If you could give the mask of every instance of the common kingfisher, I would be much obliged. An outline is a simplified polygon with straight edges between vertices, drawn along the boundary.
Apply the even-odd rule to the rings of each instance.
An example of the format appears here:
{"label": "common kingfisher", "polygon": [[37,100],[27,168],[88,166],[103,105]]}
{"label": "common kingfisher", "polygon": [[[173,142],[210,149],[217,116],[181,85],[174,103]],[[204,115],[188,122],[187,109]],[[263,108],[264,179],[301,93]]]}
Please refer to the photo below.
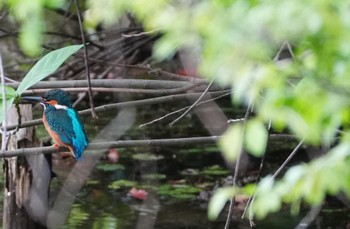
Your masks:
{"label": "common kingfisher", "polygon": [[46,92],[43,97],[35,97],[29,96],[21,97],[25,100],[39,102],[44,107],[43,116],[43,123],[46,129],[54,141],[55,143],[54,145],[57,149],[61,146],[67,147],[76,159],[79,159],[85,150],[88,144],[88,140],[83,124],[80,119],[78,114],[73,107],[68,93],[62,90],[58,89],[54,89]]}

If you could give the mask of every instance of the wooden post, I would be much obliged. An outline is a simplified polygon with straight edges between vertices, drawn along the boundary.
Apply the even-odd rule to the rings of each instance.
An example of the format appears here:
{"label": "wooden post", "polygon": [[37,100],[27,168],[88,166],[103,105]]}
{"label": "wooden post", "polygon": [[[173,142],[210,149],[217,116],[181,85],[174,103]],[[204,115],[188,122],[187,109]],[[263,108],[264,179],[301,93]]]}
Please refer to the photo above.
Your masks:
{"label": "wooden post", "polygon": [[[8,229],[35,229],[46,228],[46,223],[48,208],[49,188],[51,177],[51,171],[50,164],[43,154],[27,156],[4,158],[4,171],[5,181],[4,200],[3,223],[3,228]],[[35,135],[35,127],[30,127],[8,132],[7,143],[7,149],[10,150],[30,147],[39,146],[40,144]],[[20,105],[21,117],[21,122],[32,120],[32,110],[31,105]],[[18,123],[18,116],[16,108],[12,106],[7,115],[9,125]]]}

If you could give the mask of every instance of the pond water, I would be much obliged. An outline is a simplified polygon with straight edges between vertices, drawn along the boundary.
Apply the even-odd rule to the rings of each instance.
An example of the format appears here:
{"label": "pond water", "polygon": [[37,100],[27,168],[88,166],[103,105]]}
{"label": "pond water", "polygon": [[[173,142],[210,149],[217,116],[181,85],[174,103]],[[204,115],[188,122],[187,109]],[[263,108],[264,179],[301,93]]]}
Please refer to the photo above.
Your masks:
{"label": "pond water", "polygon": [[[105,153],[94,169],[75,200],[64,228],[71,229],[101,228],[106,229],[110,228],[127,229],[141,228],[174,229],[180,228],[195,229],[209,229],[224,228],[227,211],[227,207],[215,222],[209,221],[207,217],[207,202],[215,188],[232,183],[232,171],[227,168],[215,143],[182,147],[139,147],[112,149]],[[141,128],[140,124],[158,117],[177,108],[173,107],[152,106],[138,109],[136,123],[121,139],[146,139],[169,138],[192,136],[208,136],[207,132],[195,115],[189,115],[173,127],[167,126],[168,120]],[[349,225],[349,211],[332,198],[325,205],[310,228],[344,228]],[[287,205],[279,212],[257,222],[255,228],[294,228],[308,212],[307,206],[303,206],[299,215],[291,216]],[[263,175],[274,172],[295,146],[294,142],[287,144],[283,143],[272,143],[266,158],[266,163],[263,170]],[[58,176],[52,180],[51,191],[53,196],[61,187],[74,161],[69,158],[55,161],[54,171]],[[113,115],[103,115],[97,120],[85,120],[87,131],[91,140],[95,134],[106,125]],[[247,219],[241,219],[244,206],[236,206],[230,228],[250,228]],[[255,177],[260,160],[251,158],[251,165],[243,178]],[[146,191],[146,199],[138,199],[128,194],[132,188]],[[306,158],[301,153],[291,163],[295,163]],[[229,117],[238,116],[229,109],[225,109],[226,113]],[[42,137],[47,135],[41,126],[37,130]],[[223,107],[228,106],[227,100],[218,101]]]}

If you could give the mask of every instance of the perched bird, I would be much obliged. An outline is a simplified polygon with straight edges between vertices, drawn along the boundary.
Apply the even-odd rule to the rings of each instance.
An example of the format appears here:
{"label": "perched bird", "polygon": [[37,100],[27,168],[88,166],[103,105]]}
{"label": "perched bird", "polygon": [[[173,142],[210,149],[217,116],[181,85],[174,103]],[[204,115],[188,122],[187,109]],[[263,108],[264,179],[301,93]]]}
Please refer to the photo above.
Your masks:
{"label": "perched bird", "polygon": [[88,144],[88,140],[84,128],[83,124],[80,119],[78,114],[72,106],[72,104],[68,94],[64,91],[59,89],[54,89],[45,93],[44,97],[38,97],[26,96],[21,98],[30,101],[40,102],[44,107],[43,118],[43,122],[46,129],[54,141],[55,143],[54,145],[57,149],[61,146],[67,147],[76,159],[79,159],[85,150]]}

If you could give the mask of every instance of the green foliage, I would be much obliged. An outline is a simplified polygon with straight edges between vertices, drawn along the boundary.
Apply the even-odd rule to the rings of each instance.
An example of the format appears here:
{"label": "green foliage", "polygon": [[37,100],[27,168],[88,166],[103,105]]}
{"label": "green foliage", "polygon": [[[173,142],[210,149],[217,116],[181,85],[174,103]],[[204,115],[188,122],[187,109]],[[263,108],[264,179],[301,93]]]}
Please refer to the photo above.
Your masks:
{"label": "green foliage", "polygon": [[[10,87],[6,87],[6,98],[7,108],[9,108],[15,100],[16,98],[20,97],[23,92],[29,88],[57,70],[62,64],[66,60],[73,54],[79,50],[84,45],[73,45],[52,51],[47,54],[36,63],[33,67],[26,75],[23,79],[16,91]],[[4,113],[2,107],[3,96],[2,91],[0,96],[1,100],[0,111],[0,120],[2,121],[4,117]]]}
{"label": "green foliage", "polygon": [[65,0],[33,0],[29,1],[25,0],[7,0],[6,2],[11,14],[20,22],[21,26],[19,37],[19,43],[25,54],[32,56],[38,55],[41,51],[42,37],[42,33],[45,27],[44,12],[44,8],[57,8],[63,6]]}
{"label": "green foliage", "polygon": [[249,120],[246,125],[245,140],[245,145],[248,151],[252,154],[256,156],[261,156],[265,151],[267,143],[268,138],[268,134],[267,127],[260,121],[256,119],[252,119],[254,120]]}
{"label": "green foliage", "polygon": [[[290,203],[293,211],[297,210],[300,202],[305,201],[312,205],[319,204],[327,193],[334,194],[340,191],[350,194],[350,172],[347,165],[350,140],[349,136],[350,104],[349,96],[350,92],[350,48],[349,44],[350,32],[349,1],[317,0],[282,0],[278,1],[270,0],[213,0],[191,1],[163,0],[150,1],[142,0],[110,0],[100,1],[88,0],[85,25],[91,27],[100,23],[113,24],[125,11],[131,11],[144,25],[147,31],[159,31],[163,36],[155,45],[154,56],[159,59],[171,57],[180,48],[200,47],[200,72],[203,77],[215,78],[218,83],[232,86],[234,101],[244,104],[253,103],[257,118],[243,125],[237,124],[230,127],[219,143],[227,160],[233,163],[243,146],[256,156],[261,155],[264,151],[268,135],[263,125],[271,121],[275,130],[288,129],[298,138],[315,145],[332,143],[336,145],[327,155],[308,164],[292,167],[279,181],[266,176],[257,186],[257,195],[252,208],[260,218],[272,211],[277,211],[284,202]],[[20,20],[28,19],[28,28],[39,25],[31,31],[35,33],[42,31],[41,20],[43,1],[37,0],[29,4],[22,0],[13,0],[8,3],[12,13]],[[237,188],[220,190],[213,198],[219,203],[210,206],[209,211],[212,218],[216,216],[228,198],[236,193]],[[272,59],[286,39],[294,48],[294,60],[275,63]],[[340,126],[342,126],[342,135],[340,142],[333,142]],[[20,5],[27,5],[27,9],[19,10]],[[33,41],[36,46],[39,39]]]}
{"label": "green foliage", "polygon": [[[291,203],[293,211],[298,209],[299,201],[305,201],[311,204],[319,204],[327,193],[334,194],[341,190],[349,194],[350,171],[345,166],[345,157],[338,156],[350,141],[348,136],[350,114],[349,93],[350,79],[348,75],[350,68],[350,49],[348,43],[350,36],[349,3],[345,1],[317,0],[248,1],[244,0],[226,1],[222,0],[186,1],[157,1],[153,2],[135,1],[107,1],[117,13],[111,17],[111,13],[101,13],[102,3],[90,0],[88,19],[95,22],[112,22],[126,10],[132,11],[137,18],[144,23],[147,31],[159,30],[163,35],[155,46],[154,55],[158,58],[169,58],[176,50],[193,46],[201,48],[201,58],[200,71],[202,76],[209,78],[216,78],[221,85],[232,85],[234,101],[245,104],[253,102],[257,118],[243,126],[239,124],[231,126],[220,142],[225,158],[230,162],[236,160],[242,146],[257,157],[266,150],[267,132],[264,126],[271,121],[275,130],[289,129],[296,137],[314,145],[334,143],[338,128],[342,125],[344,135],[335,148],[323,159],[318,159],[308,164],[294,167],[280,180],[273,180],[269,177],[262,180],[257,187],[257,195],[253,209],[260,218],[272,211],[277,211],[284,202]],[[294,60],[276,63],[271,60],[286,39],[294,48]],[[213,197],[223,201],[235,192],[223,191]],[[214,205],[215,210],[221,208]]]}
{"label": "green foliage", "polygon": [[239,190],[238,188],[234,187],[226,187],[224,188],[218,189],[214,196],[211,199],[208,206],[208,218],[212,220],[216,219],[221,211],[224,207],[229,199],[231,199],[233,196],[238,194]]}
{"label": "green foliage", "polygon": [[223,155],[228,162],[232,163],[236,160],[242,149],[243,139],[243,128],[241,124],[238,124],[231,126],[221,138],[219,142],[219,145],[223,151]]}
{"label": "green foliage", "polygon": [[67,59],[81,48],[84,46],[82,45],[72,45],[56,50],[52,51],[47,54],[36,63],[23,79],[21,83],[17,89],[17,93],[20,95],[21,94],[30,87],[56,71],[63,63]]}

